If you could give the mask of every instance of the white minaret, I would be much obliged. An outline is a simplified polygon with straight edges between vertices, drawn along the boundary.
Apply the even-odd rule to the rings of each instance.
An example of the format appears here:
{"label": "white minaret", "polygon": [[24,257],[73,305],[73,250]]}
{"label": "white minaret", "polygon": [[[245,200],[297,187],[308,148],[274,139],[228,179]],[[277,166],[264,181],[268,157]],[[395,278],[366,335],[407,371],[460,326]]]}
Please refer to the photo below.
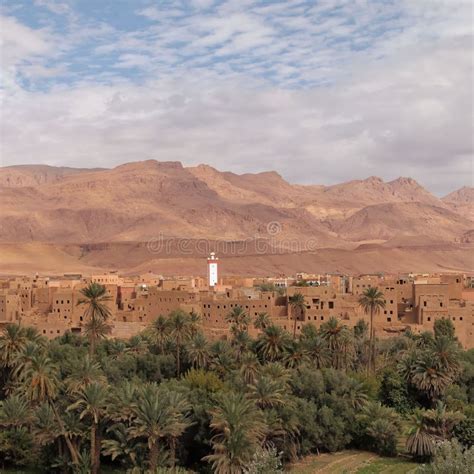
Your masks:
{"label": "white minaret", "polygon": [[214,252],[211,252],[210,256],[209,256],[207,261],[208,265],[208,282],[210,287],[217,285],[218,281],[218,258],[216,257]]}

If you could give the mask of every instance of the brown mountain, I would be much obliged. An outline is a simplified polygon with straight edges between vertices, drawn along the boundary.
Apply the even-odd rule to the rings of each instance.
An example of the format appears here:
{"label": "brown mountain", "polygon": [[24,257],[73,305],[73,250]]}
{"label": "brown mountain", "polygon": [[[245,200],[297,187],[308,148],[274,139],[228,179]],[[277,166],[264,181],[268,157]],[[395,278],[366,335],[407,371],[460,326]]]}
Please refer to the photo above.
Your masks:
{"label": "brown mountain", "polygon": [[1,168],[0,177],[0,186],[11,187],[19,187],[34,186],[42,184],[51,183],[62,180],[65,176],[92,171],[90,169],[86,169],[63,167],[56,167],[45,165],[19,165]]}
{"label": "brown mountain", "polygon": [[470,220],[474,220],[474,188],[465,186],[453,192],[442,198],[442,201],[452,210],[470,219]]}
{"label": "brown mountain", "polygon": [[415,241],[418,237],[422,242],[426,240],[426,236],[433,236],[439,241],[455,241],[472,227],[472,223],[461,216],[447,209],[420,202],[403,202],[401,203],[385,203],[365,207],[346,219],[335,223],[335,230],[339,235],[347,240],[356,241],[370,240],[374,239],[387,241],[398,236],[412,236]]}
{"label": "brown mountain", "polygon": [[[435,240],[438,253],[445,244],[451,253],[443,254],[442,265],[448,266],[455,247],[457,259],[452,268],[459,268],[460,254],[468,250],[473,223],[464,212],[464,193],[439,200],[411,178],[401,178],[387,183],[376,177],[329,186],[311,186],[291,185],[275,172],[242,175],[219,171],[206,165],[186,168],[178,162],[161,162],[150,160],[125,164],[112,169],[79,169],[29,165],[0,168],[0,250],[4,250],[4,261],[11,257],[7,266],[0,258],[0,271],[12,271],[16,257],[22,253],[18,247],[32,249],[37,243],[48,255],[58,257],[58,269],[65,262],[77,261],[79,267],[107,266],[128,269],[146,265],[147,260],[136,257],[151,239],[187,238],[191,249],[181,249],[181,255],[195,255],[198,238],[222,242],[238,241],[245,244],[239,262],[251,272],[258,253],[259,268],[264,268],[262,254],[273,255],[278,248],[279,259],[287,264],[303,252],[332,248],[342,260],[362,251],[361,244],[371,243],[370,249],[390,256],[390,248],[405,248],[424,245],[433,249]],[[374,260],[381,265],[380,270],[388,270],[391,260],[389,256]],[[136,250],[133,255],[125,255],[119,242],[127,242]],[[334,267],[356,268],[358,264],[340,264],[335,256]],[[101,260],[103,253],[99,244],[111,248],[107,259]],[[163,262],[167,255],[153,256],[157,262]],[[317,260],[308,256],[307,263]],[[263,248],[257,242],[267,242]],[[470,259],[464,259],[467,268]]]}

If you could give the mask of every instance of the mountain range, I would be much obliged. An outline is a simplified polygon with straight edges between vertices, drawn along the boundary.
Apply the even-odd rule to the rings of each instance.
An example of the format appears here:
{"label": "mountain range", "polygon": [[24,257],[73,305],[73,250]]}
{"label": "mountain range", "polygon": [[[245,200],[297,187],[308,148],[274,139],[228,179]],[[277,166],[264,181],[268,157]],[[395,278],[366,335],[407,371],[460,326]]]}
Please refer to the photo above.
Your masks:
{"label": "mountain range", "polygon": [[[209,166],[184,167],[181,163],[150,160],[124,164],[111,169],[84,169],[35,165],[0,167],[0,272],[58,271],[116,269],[129,272],[151,270],[163,273],[202,273],[200,261],[213,246],[229,259],[227,272],[248,274],[289,273],[293,271],[394,271],[473,270],[474,216],[474,189],[465,187],[439,199],[411,178],[401,178],[388,182],[376,177],[328,186],[290,184],[275,172],[239,175],[231,172],[222,172]],[[166,250],[150,250],[150,243],[158,240],[170,243]],[[237,254],[222,243],[245,242]],[[188,248],[184,251],[173,244],[178,239],[186,239]],[[371,262],[364,262],[366,253],[373,255]]]}

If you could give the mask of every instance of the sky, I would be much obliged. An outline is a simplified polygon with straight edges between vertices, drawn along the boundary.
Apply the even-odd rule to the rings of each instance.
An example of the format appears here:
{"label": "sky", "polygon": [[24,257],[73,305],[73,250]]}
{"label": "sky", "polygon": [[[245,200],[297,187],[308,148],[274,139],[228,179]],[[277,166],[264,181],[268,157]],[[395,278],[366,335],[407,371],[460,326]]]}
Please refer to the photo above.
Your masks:
{"label": "sky", "polygon": [[409,175],[440,196],[473,182],[473,13],[471,0],[260,0],[2,0],[0,32],[1,71],[0,102],[0,165],[31,164],[83,167],[112,167],[125,162],[149,159],[180,161],[186,166],[204,163],[220,169],[239,173],[275,170],[293,184],[330,184],[377,175],[386,180]]}

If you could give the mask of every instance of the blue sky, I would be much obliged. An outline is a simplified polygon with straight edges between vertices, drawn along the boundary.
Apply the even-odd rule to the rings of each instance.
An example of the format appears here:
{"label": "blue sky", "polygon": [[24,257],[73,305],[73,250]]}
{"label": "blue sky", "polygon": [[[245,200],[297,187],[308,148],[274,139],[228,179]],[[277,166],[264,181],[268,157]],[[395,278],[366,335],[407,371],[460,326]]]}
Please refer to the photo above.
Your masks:
{"label": "blue sky", "polygon": [[126,161],[152,158],[183,161],[186,166],[205,162],[217,168],[241,172],[275,169],[292,182],[330,183],[375,175],[388,179],[408,174],[439,194],[472,182],[472,50],[471,3],[464,0],[335,0],[305,1],[205,0],[183,1],[118,0],[2,0],[2,115],[8,119],[2,126],[1,164],[36,163],[76,166],[113,166]]}

